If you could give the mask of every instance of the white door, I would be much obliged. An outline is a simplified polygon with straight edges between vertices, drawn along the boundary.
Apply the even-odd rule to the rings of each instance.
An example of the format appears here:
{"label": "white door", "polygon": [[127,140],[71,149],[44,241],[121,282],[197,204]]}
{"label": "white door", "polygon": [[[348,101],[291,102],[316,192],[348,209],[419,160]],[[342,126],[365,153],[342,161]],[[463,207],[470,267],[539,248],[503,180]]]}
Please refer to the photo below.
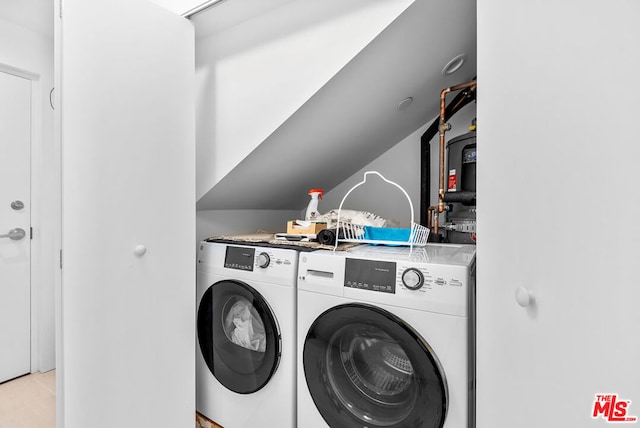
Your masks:
{"label": "white door", "polygon": [[637,427],[640,422],[640,280],[638,270],[640,255],[640,193],[638,120],[640,107],[634,85],[640,65],[640,28],[637,24],[640,3],[626,0],[513,2],[508,0],[488,1],[478,1],[478,129],[479,165],[477,315],[477,398],[477,428]]}
{"label": "white door", "polygon": [[31,128],[31,80],[0,71],[0,345],[0,382],[25,374],[30,372],[30,166]]}
{"label": "white door", "polygon": [[58,311],[61,315],[58,343],[58,426],[67,428],[156,426],[169,428],[193,426],[195,410],[195,179],[194,30],[188,21],[144,0],[112,0],[106,1],[64,0],[61,20],[57,20],[56,37],[57,88],[60,88],[59,115],[62,167],[62,283]]}

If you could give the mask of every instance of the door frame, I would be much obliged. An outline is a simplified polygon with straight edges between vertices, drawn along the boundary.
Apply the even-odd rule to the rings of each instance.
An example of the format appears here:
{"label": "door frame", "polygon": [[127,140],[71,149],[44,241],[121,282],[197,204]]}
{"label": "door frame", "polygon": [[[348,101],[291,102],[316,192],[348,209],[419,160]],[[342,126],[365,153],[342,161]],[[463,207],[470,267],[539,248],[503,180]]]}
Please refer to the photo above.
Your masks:
{"label": "door frame", "polygon": [[[46,190],[42,170],[39,168],[43,146],[42,111],[42,84],[40,78],[40,74],[12,66],[4,63],[0,63],[0,72],[27,79],[31,82],[31,108],[30,127],[31,131],[30,146],[30,228],[40,231],[40,225],[37,221],[40,217],[41,210],[39,198]],[[30,372],[40,371],[40,352],[39,341],[41,330],[39,323],[39,310],[42,284],[40,276],[43,265],[47,258],[41,258],[39,254],[43,251],[40,233],[34,233],[30,240]],[[59,230],[53,233],[58,236]]]}

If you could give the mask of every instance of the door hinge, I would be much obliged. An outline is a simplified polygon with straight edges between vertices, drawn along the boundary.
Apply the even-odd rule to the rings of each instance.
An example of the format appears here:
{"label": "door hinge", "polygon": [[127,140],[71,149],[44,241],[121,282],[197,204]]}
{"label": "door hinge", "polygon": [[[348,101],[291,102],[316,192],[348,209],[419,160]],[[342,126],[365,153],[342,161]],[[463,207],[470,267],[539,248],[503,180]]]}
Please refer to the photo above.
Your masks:
{"label": "door hinge", "polygon": [[62,8],[63,0],[60,0],[59,3],[59,18],[62,19]]}
{"label": "door hinge", "polygon": [[63,264],[63,260],[62,249],[60,249],[59,252],[59,261],[60,269],[62,269]]}
{"label": "door hinge", "polygon": [[30,227],[30,239],[33,240],[33,229],[34,228]]}

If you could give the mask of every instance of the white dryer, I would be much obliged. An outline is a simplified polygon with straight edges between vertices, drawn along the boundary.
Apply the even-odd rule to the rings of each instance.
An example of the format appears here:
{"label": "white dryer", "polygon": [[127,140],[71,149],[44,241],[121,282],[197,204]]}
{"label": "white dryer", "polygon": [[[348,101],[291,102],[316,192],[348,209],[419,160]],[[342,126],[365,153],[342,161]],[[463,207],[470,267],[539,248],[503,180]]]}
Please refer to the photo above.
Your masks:
{"label": "white dryer", "polygon": [[346,252],[320,251],[300,254],[298,284],[298,426],[306,428],[354,428],[395,427],[420,428],[474,428],[475,378],[474,305],[475,273],[475,245],[429,244],[424,248],[414,248],[410,257],[407,247],[385,247],[361,246]]}
{"label": "white dryer", "polygon": [[296,250],[209,242],[200,242],[197,269],[197,333],[198,343],[196,367],[196,411],[226,428],[249,428],[264,426],[289,428],[295,426],[296,350],[295,328],[297,255]]}

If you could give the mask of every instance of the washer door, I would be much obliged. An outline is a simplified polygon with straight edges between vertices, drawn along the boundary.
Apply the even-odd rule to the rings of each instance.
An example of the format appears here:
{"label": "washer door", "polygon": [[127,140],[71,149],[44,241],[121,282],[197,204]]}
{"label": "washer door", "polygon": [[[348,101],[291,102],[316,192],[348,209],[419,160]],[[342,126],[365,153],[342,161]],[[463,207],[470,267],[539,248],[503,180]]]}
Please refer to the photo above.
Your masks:
{"label": "washer door", "polygon": [[447,409],[447,385],[440,363],[429,345],[416,331],[395,315],[378,307],[361,304],[346,304],[329,309],[318,317],[310,328],[305,340],[303,354],[304,371],[308,388],[317,408],[329,426],[345,428],[381,427],[442,428]]}
{"label": "washer door", "polygon": [[242,394],[249,394],[259,390],[266,385],[277,369],[281,353],[281,339],[280,332],[275,316],[263,296],[250,286],[242,282],[234,280],[223,280],[211,285],[204,294],[198,308],[197,323],[198,340],[203,357],[210,371],[220,383],[230,390]]}

